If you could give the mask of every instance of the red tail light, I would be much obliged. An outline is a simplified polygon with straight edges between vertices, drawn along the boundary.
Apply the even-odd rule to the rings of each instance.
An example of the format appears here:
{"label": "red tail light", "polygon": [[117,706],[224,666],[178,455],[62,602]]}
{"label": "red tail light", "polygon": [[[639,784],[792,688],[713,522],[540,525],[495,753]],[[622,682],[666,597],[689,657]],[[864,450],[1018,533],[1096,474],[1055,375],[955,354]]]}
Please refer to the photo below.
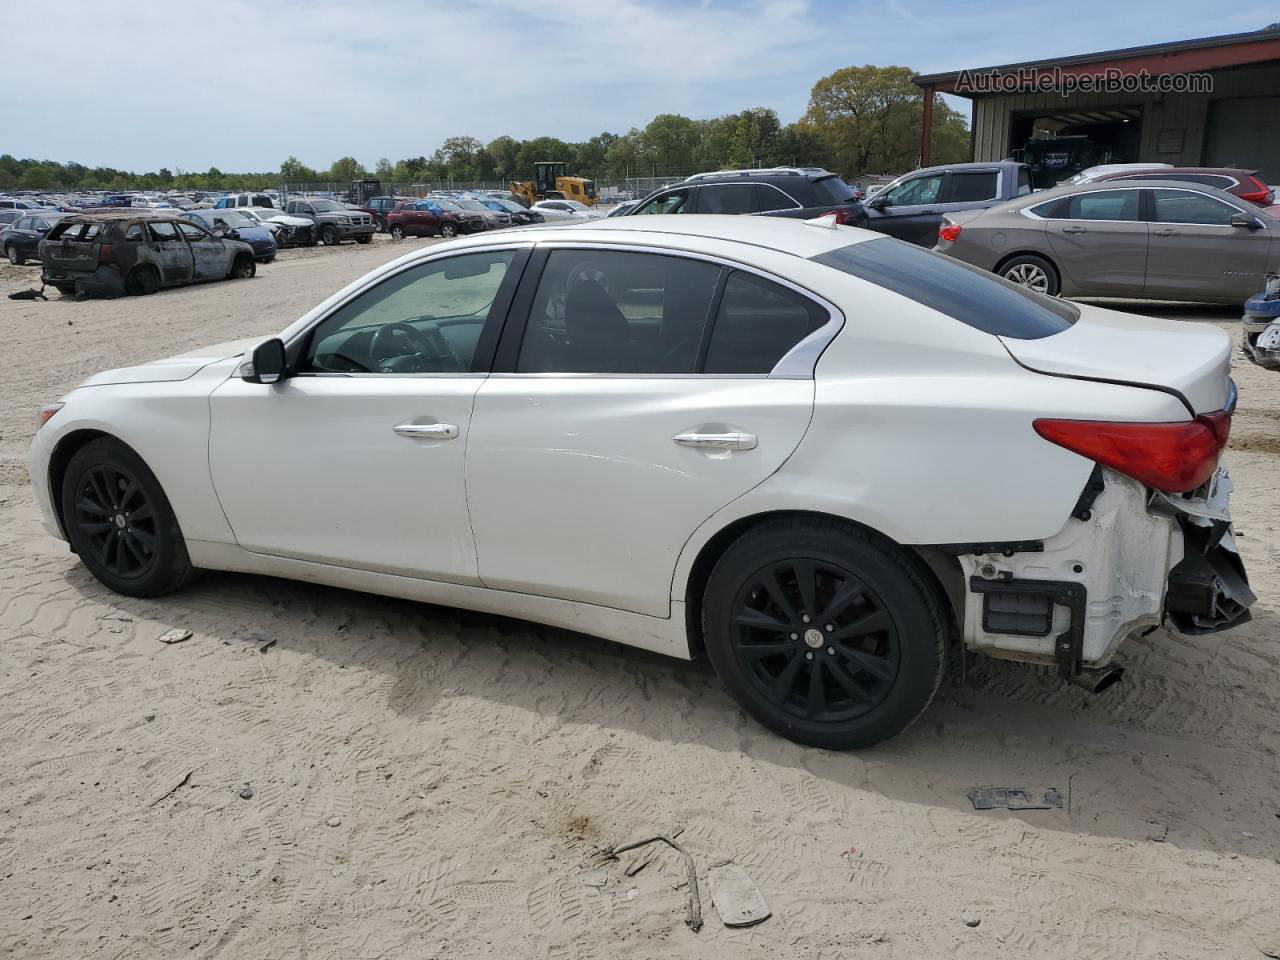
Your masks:
{"label": "red tail light", "polygon": [[958,225],[950,224],[942,226],[939,230],[939,238],[948,242],[955,242],[958,238],[962,231],[962,227]]}
{"label": "red tail light", "polygon": [[1170,493],[1180,493],[1196,489],[1212,476],[1230,432],[1231,412],[1223,410],[1184,422],[1162,423],[1143,423],[1036,419],[1033,428],[1043,438],[1113,469],[1154,489]]}
{"label": "red tail light", "polygon": [[849,211],[845,210],[832,209],[822,216],[830,215],[835,216],[838,224],[847,225],[853,224],[855,221],[854,215]]}
{"label": "red tail light", "polygon": [[1255,176],[1250,176],[1249,179],[1256,188],[1255,190],[1247,193],[1239,194],[1240,198],[1258,205],[1266,206],[1270,205],[1273,199],[1273,195],[1272,190]]}
{"label": "red tail light", "polygon": [[114,263],[113,246],[108,243],[102,243],[99,248],[98,263],[104,265],[108,265]]}

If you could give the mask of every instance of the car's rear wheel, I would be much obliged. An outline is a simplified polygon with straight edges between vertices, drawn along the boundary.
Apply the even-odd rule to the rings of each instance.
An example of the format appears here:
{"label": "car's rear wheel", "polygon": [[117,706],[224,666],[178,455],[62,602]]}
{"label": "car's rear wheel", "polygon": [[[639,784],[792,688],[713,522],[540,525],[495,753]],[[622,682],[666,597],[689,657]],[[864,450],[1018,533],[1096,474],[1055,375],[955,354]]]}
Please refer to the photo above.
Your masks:
{"label": "car's rear wheel", "polygon": [[112,590],[132,596],[150,597],[169,592],[187,583],[195,575],[177,520],[160,484],[143,460],[130,447],[111,437],[99,437],[79,449],[69,461],[60,493],[63,523],[72,546],[93,575]]}
{"label": "car's rear wheel", "polygon": [[25,262],[25,257],[20,253],[15,245],[11,243],[5,246],[5,253],[10,263],[14,265],[23,265]]}
{"label": "car's rear wheel", "polygon": [[451,223],[443,223],[440,228],[440,234],[443,239],[451,239],[457,236],[457,227]]}
{"label": "car's rear wheel", "polygon": [[126,292],[131,295],[141,296],[153,294],[161,288],[161,278],[158,270],[153,266],[144,264],[134,267],[128,276],[126,283]]}
{"label": "car's rear wheel", "polygon": [[74,286],[68,285],[55,285],[55,289],[63,296],[76,296],[76,290]]}
{"label": "car's rear wheel", "polygon": [[765,523],[749,531],[724,553],[709,576],[703,603],[703,625],[706,650],[722,682],[744,709],[764,726],[799,743],[831,750],[869,746],[905,730],[930,704],[942,677],[949,625],[938,596],[918,562],[903,549],[860,527],[835,521],[787,519]]}
{"label": "car's rear wheel", "polygon": [[230,279],[248,279],[256,276],[256,264],[253,258],[246,254],[240,254],[235,258],[230,275]]}
{"label": "car's rear wheel", "polygon": [[336,228],[332,226],[326,226],[321,229],[320,237],[321,243],[327,246],[337,245],[340,241]]}
{"label": "car's rear wheel", "polygon": [[1001,265],[998,272],[1006,279],[1040,293],[1056,296],[1061,288],[1057,270],[1047,259],[1031,254],[1024,254],[1012,258]]}
{"label": "car's rear wheel", "polygon": [[397,223],[392,225],[390,229],[390,234],[392,239],[398,241],[403,239],[405,235],[404,230],[401,224]]}

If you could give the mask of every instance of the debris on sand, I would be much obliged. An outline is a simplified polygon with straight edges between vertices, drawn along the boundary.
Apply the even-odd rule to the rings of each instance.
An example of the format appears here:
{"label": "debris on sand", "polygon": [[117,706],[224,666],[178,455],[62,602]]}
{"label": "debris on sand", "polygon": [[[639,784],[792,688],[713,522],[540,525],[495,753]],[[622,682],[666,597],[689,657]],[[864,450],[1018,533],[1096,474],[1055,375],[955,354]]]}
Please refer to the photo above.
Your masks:
{"label": "debris on sand", "polygon": [[166,644],[175,644],[183,642],[190,639],[193,635],[191,630],[183,628],[175,628],[166,632],[159,637],[160,642]]}

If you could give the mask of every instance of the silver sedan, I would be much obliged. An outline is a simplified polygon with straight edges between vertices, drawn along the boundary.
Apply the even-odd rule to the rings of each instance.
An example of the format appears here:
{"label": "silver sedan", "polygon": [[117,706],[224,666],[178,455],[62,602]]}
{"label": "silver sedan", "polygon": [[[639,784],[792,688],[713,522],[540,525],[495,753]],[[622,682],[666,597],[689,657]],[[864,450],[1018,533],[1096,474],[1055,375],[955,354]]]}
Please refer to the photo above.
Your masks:
{"label": "silver sedan", "polygon": [[1065,186],[1036,193],[988,210],[951,214],[945,217],[934,249],[1049,295],[1113,297],[1239,303],[1263,287],[1266,275],[1280,270],[1280,221],[1220,190],[1195,183],[1134,180]]}

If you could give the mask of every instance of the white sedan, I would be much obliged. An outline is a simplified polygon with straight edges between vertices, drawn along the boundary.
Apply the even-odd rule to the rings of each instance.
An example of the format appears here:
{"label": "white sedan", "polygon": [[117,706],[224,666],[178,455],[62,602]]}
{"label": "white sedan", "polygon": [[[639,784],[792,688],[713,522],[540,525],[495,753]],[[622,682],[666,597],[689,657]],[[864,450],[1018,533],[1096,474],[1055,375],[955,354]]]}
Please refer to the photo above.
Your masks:
{"label": "white sedan", "polygon": [[596,220],[605,218],[603,213],[578,201],[558,199],[550,199],[536,202],[530,209],[540,213],[548,223]]}
{"label": "white sedan", "polygon": [[1117,677],[1110,659],[1126,636],[1162,625],[1199,634],[1243,622],[1253,599],[1231,536],[1228,477],[1219,464],[1234,404],[1227,335],[1210,327],[1138,317],[1047,298],[935,253],[832,222],[692,215],[483,234],[417,250],[353,282],[272,338],[200,349],[175,358],[99,374],[44,411],[29,459],[44,522],[106,586],[134,597],[176,590],[203,568],[274,575],[525,618],[684,658],[707,654],[727,688],[760,723],[799,742],[838,749],[870,744],[900,732],[930,704],[948,658],[965,650],[1057,666],[1063,678],[1097,690]]}

